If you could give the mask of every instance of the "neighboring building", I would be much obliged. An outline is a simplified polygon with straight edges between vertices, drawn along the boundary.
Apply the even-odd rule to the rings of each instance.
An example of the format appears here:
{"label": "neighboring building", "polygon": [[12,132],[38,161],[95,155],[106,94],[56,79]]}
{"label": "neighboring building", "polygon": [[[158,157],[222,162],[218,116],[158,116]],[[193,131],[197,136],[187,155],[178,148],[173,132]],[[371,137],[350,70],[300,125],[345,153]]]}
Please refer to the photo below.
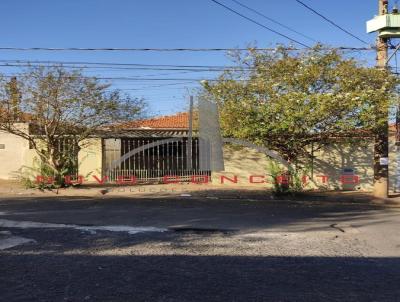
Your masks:
{"label": "neighboring building", "polygon": [[[161,180],[164,175],[176,175],[190,179],[190,175],[210,175],[211,171],[201,171],[199,167],[199,141],[195,132],[193,140],[189,139],[189,113],[179,113],[175,115],[159,117],[125,123],[106,130],[98,137],[89,139],[89,143],[79,152],[79,174],[93,180],[94,174],[100,178],[106,176],[113,181],[122,176],[128,178],[133,175],[143,181]],[[373,183],[373,149],[372,138],[358,138],[350,144],[338,139],[322,149],[314,152],[313,160],[310,161],[308,174],[312,177],[313,182],[308,176],[305,180],[314,188],[361,190],[371,191]],[[225,179],[223,185],[250,186],[249,178],[253,175],[253,182],[260,182],[267,179],[268,171],[272,160],[263,153],[247,147],[242,147],[229,144],[225,144],[223,149],[225,166],[225,171],[211,173],[213,184],[221,184],[221,175],[232,180]],[[26,141],[13,135],[0,132],[0,159],[2,166],[0,173],[0,178],[7,179],[14,177],[16,171],[23,166],[32,166],[36,151],[30,149]],[[399,178],[395,140],[395,129],[391,126],[390,165],[391,180],[390,189],[394,191],[400,189],[398,183]],[[359,183],[349,184],[343,184],[343,176],[346,180],[359,178]],[[21,127],[29,128],[22,122]],[[266,186],[258,183],[253,185]],[[237,183],[232,183],[237,179]]]}

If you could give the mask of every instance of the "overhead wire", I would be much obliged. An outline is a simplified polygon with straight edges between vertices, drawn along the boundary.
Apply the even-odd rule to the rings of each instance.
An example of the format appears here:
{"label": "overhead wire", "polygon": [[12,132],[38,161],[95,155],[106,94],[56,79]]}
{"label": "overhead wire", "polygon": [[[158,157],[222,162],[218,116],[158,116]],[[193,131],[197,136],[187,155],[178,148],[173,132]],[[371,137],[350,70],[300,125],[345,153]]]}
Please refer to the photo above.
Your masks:
{"label": "overhead wire", "polygon": [[[86,76],[78,76],[75,78],[88,79],[93,78],[99,80],[116,80],[137,81],[189,81],[193,82],[208,81],[217,81],[217,79],[197,78],[152,78],[130,77],[106,77]],[[24,74],[7,74],[3,75],[0,75],[0,76],[8,78],[24,76]],[[63,78],[70,78],[70,76],[66,76]],[[236,81],[245,81],[239,79]]]}
{"label": "overhead wire", "polygon": [[313,38],[298,31],[274,19],[246,5],[236,0],[230,0],[240,6],[245,8],[250,11],[278,25],[296,34],[302,36],[302,37],[314,42],[319,43],[318,41]]}
{"label": "overhead wire", "polygon": [[[278,47],[260,48],[194,48],[115,48],[111,47],[103,48],[97,48],[89,47],[91,48],[71,47],[62,48],[50,47],[0,47],[0,51],[55,51],[53,52],[62,51],[90,51],[99,52],[103,51],[122,52],[216,52],[239,51],[243,51],[241,52],[249,51],[249,49],[255,49],[261,51],[276,51]],[[342,47],[321,48],[324,49],[364,49],[360,47],[350,47],[346,46]],[[304,50],[304,48],[288,47],[279,47],[285,49],[289,51],[299,51]],[[285,35],[283,35],[285,38],[297,43],[297,41]],[[257,24],[263,27],[267,27],[266,26],[254,20],[253,21],[259,23]],[[311,48],[304,44],[299,44],[307,48]],[[280,35],[282,34],[272,29],[270,29]],[[243,17],[248,18],[244,14]],[[373,47],[368,49],[374,49]]]}
{"label": "overhead wire", "polygon": [[202,68],[201,66],[188,68],[184,67],[171,68],[165,67],[149,67],[155,65],[151,65],[148,67],[139,67],[134,66],[130,67],[117,67],[110,65],[104,65],[95,66],[87,64],[85,65],[72,64],[67,62],[56,62],[51,64],[45,63],[31,62],[27,61],[20,64],[21,61],[16,61],[13,63],[4,62],[0,59],[0,67],[59,67],[79,69],[99,69],[122,70],[132,70],[155,71],[177,71],[200,72],[211,72],[216,71],[218,72],[226,70],[235,70],[240,68],[243,69],[243,67],[235,66],[237,67],[232,66],[222,67],[224,66],[216,67],[208,67]]}
{"label": "overhead wire", "polygon": [[312,48],[306,44],[299,41],[284,34],[280,33],[280,32],[269,27],[241,13],[222,3],[216,0],[210,0],[213,2],[218,5],[235,14],[259,26],[269,31],[287,39],[294,43],[298,44],[307,48]]}
{"label": "overhead wire", "polygon": [[298,3],[312,12],[331,24],[335,27],[339,29],[352,37],[365,44],[370,45],[370,43],[366,41],[347,30],[322,14],[307,4],[300,0],[294,0]]}
{"label": "overhead wire", "polygon": [[[238,51],[248,51],[248,48],[116,48],[112,47],[102,48],[95,48],[91,47],[87,48],[79,47],[68,47],[64,48],[50,47],[0,47],[0,51],[106,51],[129,52],[215,52]],[[274,50],[274,48],[260,48],[260,50],[270,51]]]}

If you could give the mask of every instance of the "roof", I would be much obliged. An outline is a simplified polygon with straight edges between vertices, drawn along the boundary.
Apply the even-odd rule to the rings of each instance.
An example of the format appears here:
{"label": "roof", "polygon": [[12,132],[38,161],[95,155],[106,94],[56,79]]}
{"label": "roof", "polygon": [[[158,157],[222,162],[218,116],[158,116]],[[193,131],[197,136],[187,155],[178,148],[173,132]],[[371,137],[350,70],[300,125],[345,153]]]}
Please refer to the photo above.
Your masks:
{"label": "roof", "polygon": [[167,130],[172,129],[183,129],[185,130],[189,128],[189,113],[185,112],[181,112],[174,115],[167,116],[163,116],[127,122],[116,126],[116,128],[121,129],[127,130],[134,129],[163,129]]}
{"label": "roof", "polygon": [[188,136],[188,130],[184,129],[181,130],[177,129],[169,129],[171,130],[163,129],[140,129],[124,130],[119,130],[118,132],[112,131],[114,132],[103,132],[99,133],[100,137],[105,138],[147,138],[154,137],[161,138],[163,137],[168,138],[172,138],[170,137],[176,138],[180,137],[183,138]]}
{"label": "roof", "polygon": [[[139,120],[131,121],[108,127],[107,131],[103,133],[103,137],[145,137],[185,137],[188,135],[189,127],[189,112],[181,112],[176,114],[167,116],[162,116]],[[354,134],[354,137],[371,136],[371,132],[358,129],[346,135],[333,135],[333,138],[337,138],[350,137]],[[390,124],[389,126],[390,136],[396,131],[396,124]],[[196,125],[198,115],[195,111],[194,116],[194,122]]]}
{"label": "roof", "polygon": [[31,122],[34,118],[34,117],[32,114],[23,112],[18,112],[16,116],[15,115],[12,111],[13,110],[5,110],[1,108],[0,109],[0,117],[5,118],[5,120],[10,120],[7,118],[11,117],[10,121],[15,122],[27,123]]}

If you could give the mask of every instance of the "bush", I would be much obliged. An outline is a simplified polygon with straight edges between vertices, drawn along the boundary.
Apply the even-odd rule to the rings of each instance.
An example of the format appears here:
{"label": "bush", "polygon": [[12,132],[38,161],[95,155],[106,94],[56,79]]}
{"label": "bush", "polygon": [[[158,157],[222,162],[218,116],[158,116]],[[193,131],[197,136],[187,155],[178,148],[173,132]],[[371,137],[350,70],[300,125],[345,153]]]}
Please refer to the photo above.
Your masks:
{"label": "bush", "polygon": [[268,169],[273,180],[273,190],[274,194],[280,195],[289,194],[296,194],[304,191],[307,184],[303,181],[303,177],[307,174],[307,169],[296,167],[290,166],[287,168],[281,166],[274,162],[271,162]]}
{"label": "bush", "polygon": [[23,166],[17,173],[17,178],[25,188],[38,189],[42,191],[46,190],[50,190],[57,189],[57,185],[55,181],[53,182],[49,182],[50,179],[55,179],[54,171],[47,164],[42,162],[36,158],[35,158],[33,162],[33,167]]}
{"label": "bush", "polygon": [[25,188],[38,189],[42,191],[49,190],[57,190],[63,187],[68,187],[69,185],[65,183],[65,176],[70,175],[75,175],[77,170],[73,161],[68,162],[67,166],[61,173],[57,173],[51,166],[44,162],[36,158],[35,157],[32,167],[24,166],[17,172],[17,178]]}

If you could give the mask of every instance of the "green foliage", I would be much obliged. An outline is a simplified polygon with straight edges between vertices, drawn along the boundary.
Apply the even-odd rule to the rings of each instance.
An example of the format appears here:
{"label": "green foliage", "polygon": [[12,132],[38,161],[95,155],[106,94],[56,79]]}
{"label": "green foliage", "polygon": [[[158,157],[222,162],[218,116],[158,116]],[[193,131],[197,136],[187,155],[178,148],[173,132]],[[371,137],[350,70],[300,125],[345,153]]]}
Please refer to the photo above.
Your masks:
{"label": "green foliage", "polygon": [[76,160],[74,156],[70,156],[70,159],[66,160],[64,166],[63,170],[59,171],[55,169],[45,161],[37,158],[33,159],[33,166],[31,167],[23,166],[17,173],[17,178],[25,188],[33,188],[41,190],[51,190],[58,189],[63,187],[67,187],[70,185],[65,182],[65,176],[73,176],[77,174],[77,164]]}
{"label": "green foliage", "polygon": [[285,186],[283,187],[277,180],[280,175],[282,175],[283,171],[282,167],[281,167],[277,164],[274,162],[270,162],[268,166],[269,176],[271,176],[271,178],[273,182],[273,192],[276,194],[280,194],[288,190],[286,190]]}
{"label": "green foliage", "polygon": [[277,151],[286,159],[291,161],[308,156],[307,146],[314,142],[322,144],[327,143],[332,136],[346,136],[363,131],[376,134],[385,124],[391,100],[395,100],[398,79],[387,71],[363,66],[351,58],[347,58],[337,50],[325,50],[318,46],[313,49],[295,52],[282,48],[273,53],[249,49],[247,54],[239,54],[233,59],[239,67],[233,71],[229,70],[223,73],[216,82],[205,82],[202,97],[217,101],[220,107],[221,125],[225,136],[246,139]]}
{"label": "green foliage", "polygon": [[[83,142],[99,133],[115,123],[135,119],[141,115],[145,107],[143,99],[134,98],[117,90],[110,90],[110,85],[102,82],[95,78],[86,76],[79,70],[67,70],[61,66],[57,67],[32,67],[22,74],[18,79],[14,78],[11,82],[0,77],[0,130],[26,139],[39,156],[42,166],[51,169],[57,185],[64,185],[62,176],[76,173],[77,155]],[[28,122],[30,127],[25,127]],[[25,123],[22,127],[21,122]]]}
{"label": "green foliage", "polygon": [[[55,172],[53,168],[44,162],[40,161],[39,159],[35,158],[33,162],[33,166],[31,167],[25,166],[20,169],[17,173],[17,178],[25,188],[38,189],[42,191],[47,190],[51,190],[59,188],[62,184],[55,182],[48,182],[49,179],[55,179]],[[38,181],[38,177],[42,177],[43,181]]]}
{"label": "green foliage", "polygon": [[271,161],[268,166],[269,175],[270,175],[273,181],[273,193],[277,195],[296,194],[303,192],[305,190],[306,184],[302,178],[308,174],[308,170],[304,168],[296,167],[289,166],[289,168],[284,168],[275,162]]}

